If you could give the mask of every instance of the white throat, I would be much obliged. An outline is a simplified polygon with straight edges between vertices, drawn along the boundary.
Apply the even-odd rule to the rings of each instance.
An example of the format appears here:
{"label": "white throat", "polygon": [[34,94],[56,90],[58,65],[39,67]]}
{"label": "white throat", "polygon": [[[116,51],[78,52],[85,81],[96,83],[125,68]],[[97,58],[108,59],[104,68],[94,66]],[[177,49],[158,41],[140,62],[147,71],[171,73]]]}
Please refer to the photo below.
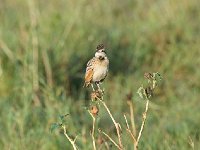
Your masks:
{"label": "white throat", "polygon": [[95,57],[98,58],[102,57],[105,58],[106,56],[105,52],[101,52],[97,51],[95,54]]}

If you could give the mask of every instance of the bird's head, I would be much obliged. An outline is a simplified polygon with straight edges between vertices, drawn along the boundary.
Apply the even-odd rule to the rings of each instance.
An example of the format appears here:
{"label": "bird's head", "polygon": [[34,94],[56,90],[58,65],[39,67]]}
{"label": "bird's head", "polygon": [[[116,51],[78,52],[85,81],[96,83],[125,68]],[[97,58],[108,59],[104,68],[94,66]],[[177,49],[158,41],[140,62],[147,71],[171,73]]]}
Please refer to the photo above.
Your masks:
{"label": "bird's head", "polygon": [[97,46],[96,50],[95,57],[101,60],[104,60],[106,56],[105,48],[103,44],[101,44]]}

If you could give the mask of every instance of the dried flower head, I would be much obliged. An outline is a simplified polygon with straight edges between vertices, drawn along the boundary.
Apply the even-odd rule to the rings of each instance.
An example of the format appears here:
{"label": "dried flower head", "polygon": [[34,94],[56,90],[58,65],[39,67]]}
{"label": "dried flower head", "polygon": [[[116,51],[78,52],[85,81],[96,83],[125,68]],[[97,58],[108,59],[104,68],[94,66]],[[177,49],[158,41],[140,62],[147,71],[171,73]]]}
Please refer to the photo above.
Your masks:
{"label": "dried flower head", "polygon": [[93,91],[90,95],[92,100],[97,100],[101,98],[102,94],[98,91]]}
{"label": "dried flower head", "polygon": [[97,140],[97,144],[101,145],[102,143],[103,145],[104,140],[100,135]]}
{"label": "dried flower head", "polygon": [[90,107],[90,113],[94,116],[98,115],[99,109],[96,105],[94,105]]}

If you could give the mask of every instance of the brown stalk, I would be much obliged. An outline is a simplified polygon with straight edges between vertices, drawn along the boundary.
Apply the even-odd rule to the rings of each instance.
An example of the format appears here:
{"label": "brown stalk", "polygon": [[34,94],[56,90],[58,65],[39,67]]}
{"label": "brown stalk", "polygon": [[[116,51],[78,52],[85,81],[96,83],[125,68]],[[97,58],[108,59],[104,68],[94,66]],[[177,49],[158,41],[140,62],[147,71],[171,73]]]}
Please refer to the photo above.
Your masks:
{"label": "brown stalk", "polygon": [[62,127],[64,131],[64,134],[73,147],[74,150],[77,150],[77,147],[75,143],[77,138],[77,135],[74,139],[74,140],[71,139],[68,134],[67,134],[65,125],[62,126]]}
{"label": "brown stalk", "polygon": [[90,114],[93,120],[92,132],[91,133],[93,144],[93,149],[96,150],[96,146],[94,134],[95,132],[95,127],[96,119],[93,114],[89,111],[88,111]]}
{"label": "brown stalk", "polygon": [[146,105],[145,110],[143,114],[143,117],[141,118],[143,118],[141,127],[140,128],[139,135],[138,133],[137,141],[134,146],[135,148],[135,150],[139,149],[138,148],[138,146],[143,130],[144,130],[144,126],[146,122],[146,119],[149,106],[149,101],[147,98],[146,103]]}
{"label": "brown stalk", "polygon": [[123,149],[123,145],[121,139],[120,128],[120,124],[116,122],[114,118],[106,104],[103,100],[102,101],[103,97],[102,95],[102,99],[99,99],[98,97],[99,100],[103,105],[107,111],[115,126],[117,133],[119,145],[118,144],[119,148],[118,146],[119,149]]}
{"label": "brown stalk", "polygon": [[136,141],[136,138],[130,129],[127,119],[125,113],[124,116],[126,122],[127,130],[131,136],[133,140],[133,143],[136,143],[137,139]]}
{"label": "brown stalk", "polygon": [[137,150],[138,149],[138,145],[142,135],[142,131],[143,132],[146,121],[147,114],[149,107],[149,101],[147,98],[146,103],[146,105],[145,110],[143,114],[142,124],[141,124],[139,133],[138,134],[137,138],[136,139],[136,134],[132,133],[135,131],[131,131],[129,126],[125,113],[124,116],[126,122],[127,130],[126,128],[127,131],[131,136],[133,140],[134,146],[134,150]]}
{"label": "brown stalk", "polygon": [[121,150],[121,148],[109,135],[99,129],[99,132],[103,133],[115,146],[119,149]]}
{"label": "brown stalk", "polygon": [[129,104],[130,112],[130,116],[132,129],[133,135],[136,136],[136,130],[134,116],[133,107],[133,103],[131,101],[127,101],[128,106]]}
{"label": "brown stalk", "polygon": [[143,114],[143,119],[141,127],[138,135],[137,142],[138,143],[141,137],[144,127],[146,120],[148,110],[149,106],[149,100],[147,100],[146,103],[145,112]]}

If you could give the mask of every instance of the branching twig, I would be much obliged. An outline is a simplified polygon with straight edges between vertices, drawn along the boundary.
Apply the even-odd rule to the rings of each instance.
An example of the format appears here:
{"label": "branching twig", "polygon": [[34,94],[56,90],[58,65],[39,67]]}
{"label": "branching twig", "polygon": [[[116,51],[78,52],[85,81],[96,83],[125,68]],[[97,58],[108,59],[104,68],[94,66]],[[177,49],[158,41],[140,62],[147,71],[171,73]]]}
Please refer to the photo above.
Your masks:
{"label": "branching twig", "polygon": [[99,129],[99,132],[103,133],[115,146],[119,149],[121,150],[121,148],[109,135]]}
{"label": "branching twig", "polygon": [[66,131],[66,128],[64,124],[62,127],[64,131],[64,134],[69,141],[73,147],[74,150],[77,150],[77,147],[75,143],[76,142],[77,136],[76,136],[73,141],[68,135]]}
{"label": "branching twig", "polygon": [[115,126],[117,133],[119,144],[120,149],[123,149],[123,147],[121,139],[120,128],[120,124],[116,122],[110,111],[105,102],[101,99],[98,100],[103,104],[103,105],[107,111],[113,122]]}
{"label": "branching twig", "polygon": [[93,149],[96,150],[96,146],[94,134],[95,132],[95,127],[96,119],[90,111],[88,111],[90,114],[93,120],[92,132],[91,133],[93,144]]}
{"label": "branching twig", "polygon": [[124,116],[126,122],[127,130],[131,136],[133,140],[133,143],[136,143],[137,139],[136,141],[136,138],[130,129],[127,119],[125,113]]}
{"label": "branching twig", "polygon": [[133,108],[133,103],[131,101],[127,101],[128,106],[129,104],[130,112],[130,116],[132,129],[133,135],[136,136],[136,130],[134,117]]}
{"label": "branching twig", "polygon": [[149,100],[146,101],[146,105],[145,112],[143,114],[143,119],[141,127],[138,135],[137,142],[138,143],[141,137],[141,135],[143,131],[146,120],[148,110],[149,106]]}
{"label": "branching twig", "polygon": [[[143,113],[142,119],[142,123],[138,134],[136,134],[136,129],[135,125],[133,109],[133,105],[131,101],[129,101],[127,102],[129,106],[130,110],[131,122],[132,130],[131,130],[125,114],[124,115],[125,120],[127,129],[126,129],[127,131],[131,136],[133,140],[134,146],[134,150],[136,150],[138,149],[138,145],[140,141],[144,128],[146,122],[147,114],[149,107],[149,98],[152,97],[153,93],[153,91],[157,85],[157,79],[158,77],[161,81],[161,77],[159,73],[153,73],[153,75],[150,73],[145,73],[145,78],[147,78],[149,83],[151,83],[153,84],[152,88],[151,86],[149,86],[145,88],[142,86],[139,88],[137,93],[138,93],[141,98],[146,100],[145,110]],[[123,150],[123,147],[121,137],[121,127],[119,123],[117,123],[110,111],[103,99],[103,92],[99,91],[95,92],[91,94],[92,99],[98,100],[102,103],[113,122],[115,126],[117,132],[118,140],[118,144],[107,134],[106,133],[101,131],[118,149]],[[90,113],[93,118],[93,128],[92,135],[93,139],[94,149],[96,149],[95,145],[94,136],[94,126],[95,120],[94,116]],[[152,80],[153,82],[150,81]],[[97,95],[98,93],[98,97]]]}
{"label": "branching twig", "polygon": [[147,98],[146,103],[146,105],[145,110],[143,114],[143,118],[139,133],[137,139],[133,133],[133,131],[131,131],[129,126],[125,113],[124,116],[126,123],[128,133],[130,134],[133,140],[134,146],[134,150],[137,150],[138,149],[138,145],[143,131],[144,130],[144,126],[146,121],[147,114],[149,106],[149,101]]}
{"label": "branching twig", "polygon": [[137,139],[136,143],[134,145],[135,148],[133,149],[137,150],[138,149],[138,145],[143,131],[144,130],[144,126],[146,121],[147,114],[149,106],[149,101],[147,98],[146,103],[146,105],[145,110],[143,114],[143,118],[142,125],[141,125],[139,133]]}

